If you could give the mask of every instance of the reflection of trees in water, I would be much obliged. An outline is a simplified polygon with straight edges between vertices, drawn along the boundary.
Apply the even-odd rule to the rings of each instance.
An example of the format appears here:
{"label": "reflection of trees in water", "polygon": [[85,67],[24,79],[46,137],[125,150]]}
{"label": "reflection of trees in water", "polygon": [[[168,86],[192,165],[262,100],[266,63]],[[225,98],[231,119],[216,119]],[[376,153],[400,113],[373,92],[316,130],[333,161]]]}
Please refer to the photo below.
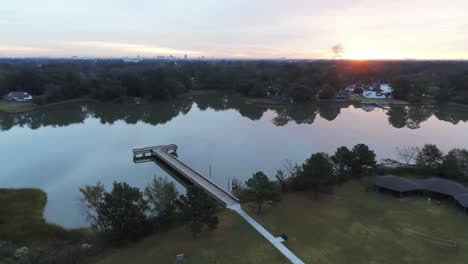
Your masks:
{"label": "reflection of trees in water", "polygon": [[415,129],[420,128],[420,124],[427,120],[432,116],[433,110],[433,106],[412,106],[408,107],[408,114],[407,127],[411,129]]}
{"label": "reflection of trees in water", "polygon": [[216,111],[226,110],[233,109],[238,111],[242,115],[240,116],[246,117],[252,120],[259,120],[268,109],[268,107],[252,104],[247,104],[241,97],[234,95],[218,96],[220,95],[205,95],[196,97],[193,100],[201,110],[212,109]]}
{"label": "reflection of trees in water", "polygon": [[200,95],[190,99],[195,103],[196,103],[199,109],[203,111],[208,109],[208,108],[212,109],[216,111],[225,110],[229,109],[229,102],[231,101],[231,97],[227,96],[211,95]]}
{"label": "reflection of trees in water", "polygon": [[440,120],[441,120],[452,123],[453,124],[457,124],[461,121],[466,122],[468,121],[468,109],[463,109],[456,107],[440,107],[436,109],[435,108],[434,115]]}
{"label": "reflection of trees in water", "polygon": [[239,112],[241,116],[246,117],[252,120],[260,120],[263,115],[268,109],[268,107],[251,104],[244,104],[236,110],[240,111]]}
{"label": "reflection of trees in water", "polygon": [[322,103],[318,105],[319,115],[323,118],[329,121],[333,121],[340,114],[341,108],[345,108],[349,107],[349,104],[326,103]]}
{"label": "reflection of trees in water", "polygon": [[88,115],[88,111],[87,107],[77,104],[57,106],[41,110],[20,114],[8,114],[0,115],[0,130],[8,130],[15,126],[26,127],[33,129],[48,126],[57,127],[61,127],[84,122]]}
{"label": "reflection of trees in water", "polygon": [[290,105],[283,106],[279,108],[275,109],[277,115],[272,121],[275,125],[280,126],[286,125],[288,122],[293,121],[297,124],[312,124],[316,118],[318,107],[314,104],[288,104]]}
{"label": "reflection of trees in water", "polygon": [[432,115],[434,111],[434,106],[422,105],[418,105],[416,106],[391,106],[387,113],[389,119],[389,123],[396,128],[400,128],[407,127],[411,129],[415,129],[420,128],[420,124],[429,119]]}
{"label": "reflection of trees in water", "polygon": [[393,127],[398,128],[402,128],[406,126],[406,120],[407,116],[406,112],[405,107],[397,106],[392,106],[387,112],[387,114],[389,122]]}
{"label": "reflection of trees in water", "polygon": [[187,99],[183,100],[178,100],[139,105],[133,104],[109,104],[105,103],[93,104],[83,104],[85,105],[76,104],[57,107],[53,107],[27,113],[11,115],[0,115],[0,130],[8,130],[15,126],[25,127],[26,126],[32,129],[49,126],[56,127],[61,127],[84,122],[85,119],[90,116],[98,119],[101,124],[112,124],[118,121],[123,121],[128,124],[135,124],[140,121],[154,125],[166,123],[181,113],[185,114],[189,112],[193,102],[190,100]]}
{"label": "reflection of trees in water", "polygon": [[340,114],[341,108],[346,108],[350,105],[341,104],[329,103],[322,103],[318,104],[294,104],[279,108],[275,110],[277,115],[272,121],[275,125],[279,126],[283,126],[293,120],[296,124],[312,124],[315,120],[318,113],[321,117],[329,121],[332,121]]}
{"label": "reflection of trees in water", "polygon": [[[26,127],[33,129],[47,126],[58,127],[67,126],[71,124],[83,123],[85,119],[91,116],[97,119],[103,124],[112,124],[118,121],[123,121],[128,124],[134,124],[141,122],[153,125],[163,124],[182,114],[187,114],[191,110],[194,102],[202,110],[212,109],[218,111],[233,109],[239,112],[241,116],[254,120],[260,120],[267,110],[273,110],[277,115],[270,121],[277,126],[283,126],[291,122],[298,124],[312,124],[315,120],[318,113],[324,119],[332,121],[340,114],[341,108],[346,108],[350,105],[330,103],[310,104],[294,104],[267,106],[246,103],[241,97],[235,96],[204,95],[191,98],[187,98],[143,104],[110,104],[106,103],[92,104],[74,104],[58,106],[22,114],[8,114],[0,115],[0,130],[8,130],[15,126]],[[468,122],[468,110],[452,108],[431,106],[392,106],[387,112],[389,122],[393,127],[400,128],[407,127],[411,129],[418,129],[420,125],[434,114],[439,119],[455,124],[461,121]]]}
{"label": "reflection of trees in water", "polygon": [[140,121],[153,125],[164,124],[180,114],[180,113],[185,114],[189,112],[192,106],[192,101],[187,99],[182,99],[178,100],[175,100],[160,102],[149,104],[96,104],[94,108],[94,117],[98,119],[103,124],[112,124],[117,121],[121,120],[128,124],[135,124]]}

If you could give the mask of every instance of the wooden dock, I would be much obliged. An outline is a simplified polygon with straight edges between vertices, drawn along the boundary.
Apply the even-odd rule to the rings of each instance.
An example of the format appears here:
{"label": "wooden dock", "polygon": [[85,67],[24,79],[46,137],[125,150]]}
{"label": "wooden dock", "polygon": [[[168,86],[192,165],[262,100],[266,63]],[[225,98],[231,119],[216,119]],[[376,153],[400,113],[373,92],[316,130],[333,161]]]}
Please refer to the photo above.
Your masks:
{"label": "wooden dock", "polygon": [[156,158],[163,162],[183,177],[192,183],[206,190],[208,194],[217,200],[226,207],[229,207],[239,203],[238,199],[230,193],[219,186],[201,174],[197,172],[178,159],[171,153],[175,153],[177,149],[177,145],[171,145],[157,146],[138,149],[133,149],[133,155],[134,161],[145,160]]}
{"label": "wooden dock", "polygon": [[173,144],[171,145],[167,145],[150,147],[137,149],[133,149],[133,156],[134,162],[144,162],[154,160],[156,163],[161,164],[180,175],[184,182],[189,182],[202,188],[211,196],[227,208],[236,212],[268,241],[288,259],[292,264],[303,264],[305,263],[286,247],[282,243],[283,240],[279,237],[275,237],[245,212],[242,209],[238,199],[230,193],[217,185],[213,182],[188,166],[174,156],[177,150],[177,146]]}

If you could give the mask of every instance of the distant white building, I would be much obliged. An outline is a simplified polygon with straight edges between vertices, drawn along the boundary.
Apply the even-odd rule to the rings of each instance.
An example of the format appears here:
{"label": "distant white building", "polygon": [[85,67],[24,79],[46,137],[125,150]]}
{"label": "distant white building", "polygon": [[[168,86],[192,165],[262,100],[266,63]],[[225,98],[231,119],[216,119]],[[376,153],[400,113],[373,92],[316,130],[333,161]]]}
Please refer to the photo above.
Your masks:
{"label": "distant white building", "polygon": [[26,92],[11,92],[7,95],[7,99],[11,101],[22,102],[27,102],[32,101],[32,96],[30,95]]}
{"label": "distant white building", "polygon": [[392,89],[390,85],[388,84],[381,84],[380,87],[381,92],[383,93],[390,94],[392,93]]}
{"label": "distant white building", "polygon": [[354,91],[355,87],[355,85],[350,85],[346,87],[345,90],[345,91],[352,92]]}
{"label": "distant white building", "polygon": [[379,91],[376,91],[371,88],[367,89],[364,90],[362,96],[366,98],[377,99],[383,99],[387,98],[391,96],[392,90],[391,86],[388,84],[381,84],[379,88]]}
{"label": "distant white building", "polygon": [[371,91],[365,90],[362,95],[362,96],[366,98],[377,99],[383,99],[387,98],[387,96],[379,92],[373,91]]}
{"label": "distant white building", "polygon": [[122,60],[126,63],[138,63],[142,60],[139,58],[125,58]]}

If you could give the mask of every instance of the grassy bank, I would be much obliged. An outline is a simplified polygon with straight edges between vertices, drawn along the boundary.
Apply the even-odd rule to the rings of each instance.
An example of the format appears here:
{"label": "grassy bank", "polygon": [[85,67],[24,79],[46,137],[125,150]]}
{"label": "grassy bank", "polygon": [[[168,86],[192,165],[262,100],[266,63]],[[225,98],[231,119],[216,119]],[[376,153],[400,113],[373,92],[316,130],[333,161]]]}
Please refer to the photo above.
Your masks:
{"label": "grassy bank", "polygon": [[13,102],[4,100],[0,100],[0,114],[14,114],[23,113],[55,106],[60,105],[77,103],[92,102],[96,102],[96,100],[87,98],[79,98],[77,99],[73,99],[56,102],[42,105],[37,105],[31,102]]}
{"label": "grassy bank", "polygon": [[226,210],[219,214],[220,219],[220,223],[217,229],[213,231],[207,231],[201,234],[200,238],[194,239],[188,227],[181,227],[171,230],[166,233],[159,233],[151,236],[138,243],[132,244],[127,247],[115,250],[99,257],[96,261],[101,264],[113,263],[174,263],[176,254],[185,254],[186,263],[202,263],[206,264],[215,263],[287,263],[286,259],[271,245],[259,234],[239,216],[231,211]]}
{"label": "grassy bank", "polygon": [[47,200],[46,194],[42,191],[37,189],[0,189],[0,241],[7,241],[22,245],[29,245],[35,243],[45,244],[66,241],[80,240],[84,235],[82,230],[68,230],[53,224],[47,223],[43,217],[43,210]]}
{"label": "grassy bank", "polygon": [[[248,210],[250,214],[266,227],[270,232],[278,234],[285,233],[289,238],[285,245],[294,252],[307,263],[452,263],[465,263],[468,258],[468,217],[459,213],[456,208],[446,204],[438,205],[428,205],[426,200],[421,197],[412,197],[400,199],[384,194],[364,191],[364,182],[351,182],[337,189],[335,195],[316,201],[309,195],[302,193],[292,193],[284,195],[280,204],[267,210],[264,215],[256,215],[253,208]],[[432,241],[419,236],[401,233],[401,226],[407,231],[414,232],[432,237]],[[457,242],[456,247],[436,243],[437,239],[450,240]]]}
{"label": "grassy bank", "polygon": [[401,100],[389,98],[382,99],[366,98],[358,98],[360,99],[356,99],[355,101],[362,104],[372,104],[377,103],[387,105],[409,105],[409,102]]}
{"label": "grassy bank", "polygon": [[29,102],[12,102],[0,99],[0,113],[18,113],[30,111],[34,110],[36,106],[33,103]]}

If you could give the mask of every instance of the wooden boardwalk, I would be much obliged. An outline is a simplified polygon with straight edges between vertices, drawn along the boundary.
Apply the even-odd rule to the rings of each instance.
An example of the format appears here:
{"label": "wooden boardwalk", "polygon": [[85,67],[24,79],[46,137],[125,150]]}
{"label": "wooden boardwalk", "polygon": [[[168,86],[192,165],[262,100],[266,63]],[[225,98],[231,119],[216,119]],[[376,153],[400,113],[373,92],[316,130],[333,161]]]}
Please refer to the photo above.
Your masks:
{"label": "wooden boardwalk", "polygon": [[282,244],[282,239],[276,238],[257,222],[244,211],[242,209],[238,199],[230,193],[217,185],[210,180],[194,170],[178,159],[171,153],[175,153],[177,149],[177,145],[166,145],[137,149],[133,149],[133,158],[135,162],[142,161],[147,161],[150,159],[154,159],[158,160],[175,171],[190,182],[204,189],[207,193],[229,209],[236,212],[247,222],[265,238],[293,264],[303,264],[304,262],[297,257],[287,247]]}
{"label": "wooden boardwalk", "polygon": [[206,190],[210,195],[221,203],[226,207],[229,207],[239,203],[238,199],[227,191],[220,187],[212,181],[194,170],[172,155],[170,152],[175,152],[177,148],[175,145],[169,145],[165,146],[158,146],[139,149],[133,149],[134,160],[140,159],[157,158],[194,184]]}

